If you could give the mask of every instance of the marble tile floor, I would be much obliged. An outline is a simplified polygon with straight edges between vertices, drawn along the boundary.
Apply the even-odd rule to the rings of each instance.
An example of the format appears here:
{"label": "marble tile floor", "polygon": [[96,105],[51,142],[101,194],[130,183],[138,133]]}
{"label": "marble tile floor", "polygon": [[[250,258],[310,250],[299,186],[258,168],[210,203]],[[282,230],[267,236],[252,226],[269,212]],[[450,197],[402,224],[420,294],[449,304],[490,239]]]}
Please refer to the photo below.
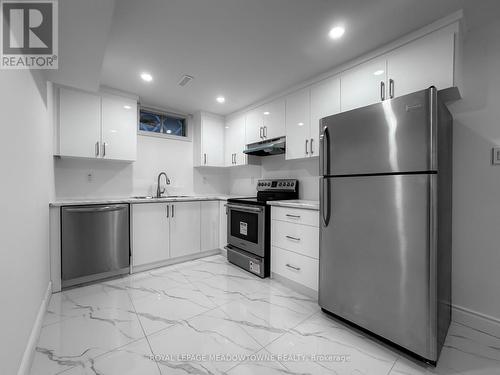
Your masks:
{"label": "marble tile floor", "polygon": [[293,291],[271,279],[262,280],[228,263],[222,255],[214,256],[62,292],[52,296],[36,350],[31,371],[32,375],[62,374],[67,375],[133,375],[201,374],[318,374],[421,375],[425,374],[460,375],[489,375],[500,374],[500,338],[456,323],[452,324],[438,366],[434,368],[422,365],[325,315],[314,300]]}

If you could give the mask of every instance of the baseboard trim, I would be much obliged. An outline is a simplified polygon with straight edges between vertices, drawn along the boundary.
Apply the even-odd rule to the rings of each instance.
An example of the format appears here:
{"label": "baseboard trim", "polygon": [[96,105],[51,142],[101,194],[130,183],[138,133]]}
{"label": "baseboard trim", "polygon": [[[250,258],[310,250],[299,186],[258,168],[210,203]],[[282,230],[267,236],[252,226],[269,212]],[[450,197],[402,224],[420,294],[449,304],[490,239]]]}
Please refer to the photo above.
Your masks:
{"label": "baseboard trim", "polygon": [[298,292],[316,300],[317,302],[318,298],[318,291],[316,291],[312,289],[294,281],[273,272],[271,272],[271,278],[276,280],[286,286]]}
{"label": "baseboard trim", "polygon": [[43,323],[44,318],[50,299],[52,292],[52,283],[53,282],[49,281],[47,288],[40,306],[28,340],[27,346],[26,346],[17,375],[27,375],[29,374],[35,350],[40,334]]}
{"label": "baseboard trim", "polygon": [[495,336],[500,337],[500,319],[457,305],[452,305],[452,321],[472,328]]}
{"label": "baseboard trim", "polygon": [[158,268],[176,264],[181,263],[188,261],[206,257],[214,255],[220,254],[221,250],[217,248],[217,249],[205,251],[184,256],[170,259],[163,261],[148,264],[137,266],[131,266],[130,274],[132,274],[146,271]]}

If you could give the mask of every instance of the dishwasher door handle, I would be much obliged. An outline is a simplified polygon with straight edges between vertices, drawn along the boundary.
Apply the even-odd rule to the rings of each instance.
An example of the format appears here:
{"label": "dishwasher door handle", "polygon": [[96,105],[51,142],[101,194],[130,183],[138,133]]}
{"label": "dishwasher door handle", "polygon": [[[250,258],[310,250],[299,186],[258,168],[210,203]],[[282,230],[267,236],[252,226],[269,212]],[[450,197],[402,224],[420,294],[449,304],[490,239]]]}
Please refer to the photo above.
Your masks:
{"label": "dishwasher door handle", "polygon": [[126,209],[126,205],[108,205],[110,206],[98,207],[78,207],[70,208],[66,207],[63,209],[67,212],[76,213],[81,213],[100,212],[104,212],[117,211],[121,210]]}

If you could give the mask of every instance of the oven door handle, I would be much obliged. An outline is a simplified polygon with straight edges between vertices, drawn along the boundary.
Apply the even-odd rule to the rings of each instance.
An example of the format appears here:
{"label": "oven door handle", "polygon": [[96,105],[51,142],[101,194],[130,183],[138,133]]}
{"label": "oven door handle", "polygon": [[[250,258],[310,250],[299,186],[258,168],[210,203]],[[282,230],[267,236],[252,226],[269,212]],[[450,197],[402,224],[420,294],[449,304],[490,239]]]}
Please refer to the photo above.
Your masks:
{"label": "oven door handle", "polygon": [[226,204],[225,206],[230,209],[235,209],[247,211],[256,212],[262,212],[262,208],[258,208],[254,207],[240,205]]}

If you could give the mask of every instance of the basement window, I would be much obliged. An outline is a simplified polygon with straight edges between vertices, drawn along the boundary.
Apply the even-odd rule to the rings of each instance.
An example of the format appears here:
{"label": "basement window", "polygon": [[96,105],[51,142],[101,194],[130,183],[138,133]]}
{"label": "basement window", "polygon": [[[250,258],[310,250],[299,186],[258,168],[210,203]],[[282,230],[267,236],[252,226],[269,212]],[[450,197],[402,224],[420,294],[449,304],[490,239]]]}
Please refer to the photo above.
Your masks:
{"label": "basement window", "polygon": [[174,138],[187,140],[188,136],[187,125],[187,117],[183,116],[146,108],[140,108],[140,116],[138,132],[141,135],[154,136],[168,138]]}

